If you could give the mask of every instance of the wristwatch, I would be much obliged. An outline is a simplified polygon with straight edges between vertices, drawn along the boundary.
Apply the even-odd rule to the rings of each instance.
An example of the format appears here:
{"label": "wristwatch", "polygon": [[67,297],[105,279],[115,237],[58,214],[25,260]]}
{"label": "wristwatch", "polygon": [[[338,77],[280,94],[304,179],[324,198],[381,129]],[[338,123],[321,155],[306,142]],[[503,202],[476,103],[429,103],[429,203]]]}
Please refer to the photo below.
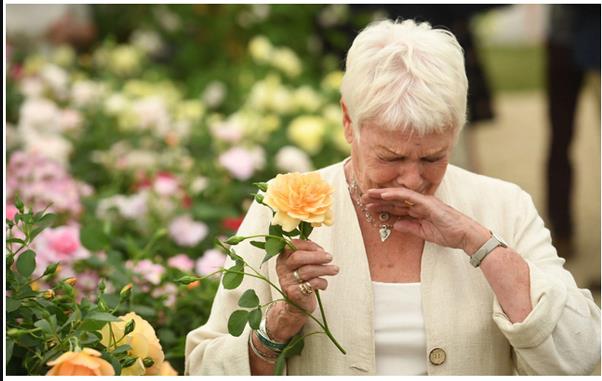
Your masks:
{"label": "wristwatch", "polygon": [[506,248],[507,246],[501,239],[497,237],[494,233],[490,231],[491,235],[491,238],[473,254],[470,258],[470,264],[475,268],[479,267],[484,258],[495,249],[500,246]]}

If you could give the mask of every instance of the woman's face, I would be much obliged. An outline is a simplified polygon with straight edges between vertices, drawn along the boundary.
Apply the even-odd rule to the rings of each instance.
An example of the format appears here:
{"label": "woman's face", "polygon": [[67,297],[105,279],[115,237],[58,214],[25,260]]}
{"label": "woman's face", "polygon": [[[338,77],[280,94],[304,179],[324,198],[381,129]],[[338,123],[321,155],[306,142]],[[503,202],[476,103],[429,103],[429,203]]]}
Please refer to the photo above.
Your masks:
{"label": "woman's face", "polygon": [[433,195],[441,182],[445,173],[451,151],[453,147],[454,135],[453,131],[422,136],[396,131],[390,131],[384,130],[373,124],[366,123],[361,131],[361,142],[356,138],[350,122],[345,124],[345,133],[347,140],[352,146],[351,154],[354,176],[363,193],[372,188],[404,187],[426,195]]}

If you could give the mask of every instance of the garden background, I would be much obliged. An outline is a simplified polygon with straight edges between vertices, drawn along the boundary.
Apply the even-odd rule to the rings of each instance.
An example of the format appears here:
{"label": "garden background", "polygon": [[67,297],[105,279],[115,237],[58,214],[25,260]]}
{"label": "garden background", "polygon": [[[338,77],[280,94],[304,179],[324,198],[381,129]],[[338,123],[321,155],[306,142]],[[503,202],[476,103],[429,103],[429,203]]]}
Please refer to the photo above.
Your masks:
{"label": "garden background", "polygon": [[[340,127],[339,92],[344,53],[356,32],[373,19],[386,15],[386,10],[342,5],[198,5],[131,5],[7,6],[5,163],[7,233],[6,374],[46,374],[46,362],[77,345],[105,349],[100,328],[114,317],[133,312],[152,325],[170,369],[158,370],[164,359],[153,358],[156,364],[140,369],[183,374],[184,335],[206,321],[219,280],[214,277],[186,284],[175,281],[183,276],[205,276],[220,268],[225,258],[214,242],[235,232],[251,201],[255,182],[264,181],[279,173],[311,170],[342,160],[349,152]],[[544,173],[548,128],[544,90],[544,41],[548,10],[546,5],[516,5],[484,10],[472,19],[478,48],[494,97],[495,118],[466,128],[453,162],[491,176],[515,182],[530,193],[544,219]],[[600,252],[600,102],[598,89],[584,88],[578,112],[578,133],[571,152],[576,164],[575,198],[577,255],[566,262],[581,287],[591,287],[599,304]],[[133,347],[115,352],[102,354],[116,368],[132,368]],[[32,254],[9,255],[21,246]],[[34,215],[47,207],[53,218]]]}

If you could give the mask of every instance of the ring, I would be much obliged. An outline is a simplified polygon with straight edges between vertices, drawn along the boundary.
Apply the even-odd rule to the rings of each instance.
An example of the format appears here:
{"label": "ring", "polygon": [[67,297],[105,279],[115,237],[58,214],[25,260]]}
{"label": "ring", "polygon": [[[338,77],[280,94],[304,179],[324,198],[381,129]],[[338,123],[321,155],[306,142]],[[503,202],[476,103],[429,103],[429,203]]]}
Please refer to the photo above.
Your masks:
{"label": "ring", "polygon": [[293,273],[294,278],[295,278],[298,283],[302,283],[304,282],[302,278],[300,276],[297,270],[296,269]]}
{"label": "ring", "polygon": [[310,295],[313,293],[313,289],[309,282],[305,282],[298,285],[302,294],[306,295]]}
{"label": "ring", "polygon": [[415,205],[416,204],[408,200],[404,200],[404,202],[403,200],[404,204],[410,207]]}

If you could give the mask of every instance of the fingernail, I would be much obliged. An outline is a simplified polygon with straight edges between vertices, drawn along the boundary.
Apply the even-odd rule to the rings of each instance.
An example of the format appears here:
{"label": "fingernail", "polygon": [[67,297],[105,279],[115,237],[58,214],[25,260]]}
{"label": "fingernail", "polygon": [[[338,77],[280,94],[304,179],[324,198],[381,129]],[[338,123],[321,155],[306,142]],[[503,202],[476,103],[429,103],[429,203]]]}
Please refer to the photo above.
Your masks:
{"label": "fingernail", "polygon": [[341,269],[337,266],[335,266],[335,268],[334,268],[336,273],[338,273],[340,270]]}
{"label": "fingernail", "polygon": [[332,255],[328,253],[326,253],[326,257],[329,261],[333,259]]}

